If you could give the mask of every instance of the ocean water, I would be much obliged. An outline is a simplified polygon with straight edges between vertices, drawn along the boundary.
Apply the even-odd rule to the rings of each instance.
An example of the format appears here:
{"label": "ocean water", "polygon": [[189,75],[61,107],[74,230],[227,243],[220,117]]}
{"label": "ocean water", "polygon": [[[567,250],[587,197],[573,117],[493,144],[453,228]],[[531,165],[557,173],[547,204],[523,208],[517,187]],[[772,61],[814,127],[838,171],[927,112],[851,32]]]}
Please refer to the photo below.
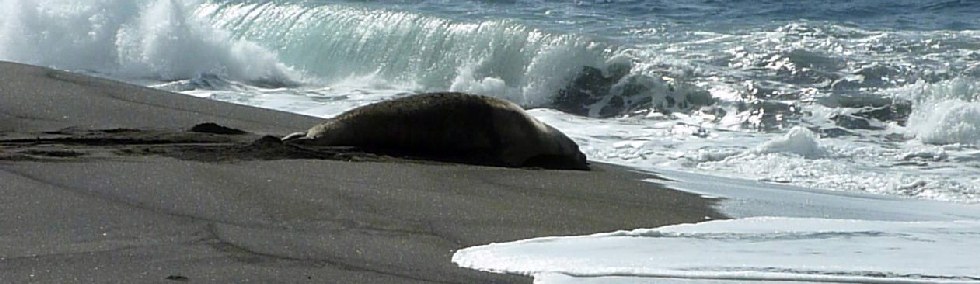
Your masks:
{"label": "ocean water", "polygon": [[461,266],[485,271],[532,275],[537,283],[894,283],[980,283],[980,266],[976,265],[980,249],[977,242],[980,231],[980,206],[858,192],[828,191],[790,185],[667,170],[661,172],[673,181],[666,182],[670,187],[700,194],[708,198],[719,198],[719,209],[734,219],[650,228],[631,229],[581,236],[554,236],[469,247],[456,252],[452,261]]}
{"label": "ocean water", "polygon": [[[570,135],[591,160],[614,163],[638,169],[752,182],[778,196],[783,186],[910,201],[946,202],[950,206],[980,206],[980,189],[980,0],[761,1],[521,0],[441,0],[363,1],[288,0],[268,1],[220,0],[0,0],[0,60],[23,62],[107,77],[200,97],[329,118],[356,106],[420,92],[453,90],[505,98],[526,107],[532,115]],[[778,210],[798,218],[843,218],[824,214],[790,214],[799,207],[785,206]],[[895,225],[897,233],[932,231],[930,223],[922,226]],[[976,234],[976,224],[946,223],[950,226]],[[764,219],[763,223],[782,228],[792,222]],[[977,279],[973,276],[950,276],[949,281]],[[837,228],[838,223],[799,221]],[[918,272],[891,271],[892,275],[914,275]],[[877,219],[856,213],[845,218]],[[739,196],[730,191],[717,196]],[[798,266],[785,271],[805,271]]]}
{"label": "ocean water", "polygon": [[974,221],[904,223],[880,221],[759,217],[606,233],[576,237],[548,237],[463,249],[453,259],[463,267],[488,268],[534,275],[539,283],[673,283],[664,279],[693,278],[697,281],[727,281],[739,283],[762,281],[828,282],[837,283],[977,283],[976,255],[962,249],[980,245],[976,238],[963,238],[980,230],[980,222]]}
{"label": "ocean water", "polygon": [[725,1],[521,0],[499,1],[327,1],[3,0],[0,15],[0,59],[89,73],[213,99],[326,117],[366,103],[419,92],[453,90],[501,97],[521,104],[577,140],[591,159],[642,168],[682,170],[841,191],[856,191],[967,203],[980,203],[980,31],[980,3],[973,1]]}

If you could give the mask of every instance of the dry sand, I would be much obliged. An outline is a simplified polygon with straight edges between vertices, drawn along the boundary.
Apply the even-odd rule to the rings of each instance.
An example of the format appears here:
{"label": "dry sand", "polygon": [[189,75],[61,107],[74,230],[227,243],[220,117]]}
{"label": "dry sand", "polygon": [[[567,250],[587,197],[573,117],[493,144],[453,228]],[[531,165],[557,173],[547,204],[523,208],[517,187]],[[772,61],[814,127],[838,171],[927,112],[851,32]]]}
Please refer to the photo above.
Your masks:
{"label": "dry sand", "polygon": [[[321,119],[201,99],[76,74],[11,63],[0,63],[0,283],[162,283],[187,281],[201,283],[382,283],[427,282],[468,283],[531,282],[529,277],[486,273],[456,267],[450,260],[454,251],[468,246],[550,235],[575,235],[634,228],[644,228],[723,217],[710,209],[707,200],[639,180],[647,177],[611,165],[592,164],[593,171],[562,171],[500,168],[405,160],[335,149],[292,149],[270,140],[257,140],[263,135],[280,135],[308,128]],[[250,132],[236,135],[186,131],[206,121]]]}

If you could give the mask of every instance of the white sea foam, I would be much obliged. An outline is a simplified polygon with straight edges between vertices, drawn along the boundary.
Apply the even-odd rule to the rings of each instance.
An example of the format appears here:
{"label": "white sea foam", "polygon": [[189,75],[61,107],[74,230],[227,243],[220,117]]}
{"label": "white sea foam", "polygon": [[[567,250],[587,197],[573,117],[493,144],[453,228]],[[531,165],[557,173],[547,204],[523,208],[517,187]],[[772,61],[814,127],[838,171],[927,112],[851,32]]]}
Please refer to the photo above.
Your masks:
{"label": "white sea foam", "polygon": [[226,32],[212,28],[189,13],[198,4],[188,1],[154,0],[139,1],[115,0],[81,1],[77,0],[51,0],[43,1],[5,0],[1,3],[4,9],[0,14],[0,59],[72,70],[92,71],[117,77],[165,80],[190,79],[205,74],[213,74],[236,80],[278,84],[295,82],[300,77],[278,61],[276,54],[253,43],[234,39]]}
{"label": "white sea foam", "polygon": [[449,87],[449,91],[463,92],[503,98],[515,102],[525,102],[527,101],[521,91],[516,87],[508,86],[506,81],[498,77],[486,76],[481,76],[476,72],[481,63],[463,64],[457,71],[457,74]]}
{"label": "white sea foam", "polygon": [[903,88],[904,92],[902,95],[911,99],[914,103],[913,112],[909,119],[909,128],[917,138],[923,142],[933,144],[955,144],[980,145],[980,86],[975,80],[962,78],[930,84],[922,83]]}
{"label": "white sea foam", "polygon": [[980,283],[980,269],[975,264],[975,255],[980,252],[976,237],[980,232],[980,207],[923,200],[912,200],[857,193],[836,192],[681,172],[660,170],[668,186],[718,199],[720,210],[737,219],[596,234],[584,236],[549,237],[472,247],[458,251],[452,260],[461,266],[487,271],[533,275],[537,283],[686,283],[683,279],[696,282],[727,283],[753,281],[894,283]]}
{"label": "white sea foam", "polygon": [[810,159],[822,157],[827,154],[825,149],[821,146],[816,135],[812,131],[800,126],[794,127],[783,137],[769,141],[755,148],[754,152],[762,154],[773,153],[794,154]]}
{"label": "white sea foam", "polygon": [[926,199],[974,203],[980,200],[980,168],[970,165],[978,165],[980,152],[975,148],[954,145],[940,146],[922,143],[917,140],[902,142],[887,142],[875,139],[859,139],[844,137],[833,139],[816,137],[805,128],[794,129],[786,133],[751,133],[699,126],[696,119],[682,124],[687,118],[674,115],[664,120],[640,119],[623,119],[609,120],[572,117],[551,110],[536,109],[529,111],[536,117],[565,132],[579,144],[590,159],[654,171],[671,170],[705,172],[716,175],[776,183],[784,183],[826,190],[872,193]]}
{"label": "white sea foam", "polygon": [[602,66],[612,47],[576,35],[549,33],[508,20],[457,21],[424,14],[385,9],[366,9],[359,5],[342,4],[315,6],[292,4],[223,4],[209,3],[196,8],[197,17],[210,19],[215,27],[237,31],[241,38],[263,43],[268,47],[278,50],[283,60],[299,69],[317,76],[324,84],[332,84],[349,77],[373,76],[397,83],[417,86],[423,90],[438,91],[450,90],[471,92],[505,98],[525,106],[534,107],[548,105],[559,90],[584,66]]}
{"label": "white sea foam", "polygon": [[[586,65],[601,68],[629,64],[635,87],[646,88],[635,100],[652,99],[655,107],[668,100],[681,101],[706,89],[715,102],[704,108],[684,109],[668,108],[630,117],[599,119],[574,116],[547,109],[533,109],[529,113],[569,134],[591,159],[667,174],[669,185],[720,199],[719,208],[734,218],[760,218],[645,230],[675,236],[666,238],[630,232],[540,242],[573,251],[565,242],[601,243],[607,255],[635,256],[619,276],[609,276],[616,258],[582,268],[570,264],[590,261],[587,253],[556,260],[550,252],[520,251],[526,260],[540,261],[538,281],[609,282],[633,283],[650,279],[635,276],[692,277],[699,284],[707,278],[878,281],[975,281],[976,273],[953,268],[957,256],[945,257],[950,248],[975,249],[976,222],[956,220],[977,220],[976,206],[917,200],[943,200],[969,204],[980,202],[980,151],[978,145],[977,31],[956,29],[919,30],[893,26],[877,29],[861,24],[795,20],[745,20],[765,17],[752,7],[748,17],[719,22],[675,21],[673,15],[647,16],[672,7],[668,3],[651,10],[643,0],[575,6],[559,1],[520,1],[499,5],[492,1],[410,1],[413,5],[371,2],[256,1],[112,0],[0,0],[0,59],[96,73],[202,97],[325,117],[365,104],[422,91],[458,90],[507,98],[528,107],[547,107],[553,96]],[[828,245],[822,255],[856,251],[838,237],[857,232],[876,233],[851,235],[853,240],[875,242],[862,252],[901,253],[882,266],[855,272],[857,256],[823,266],[800,262],[809,256],[808,242]],[[907,125],[898,117],[888,121],[866,118],[872,129],[844,129],[833,120],[834,115],[850,114],[892,103],[893,98],[913,103]],[[892,260],[905,258],[924,259],[927,254],[949,260],[911,269]],[[719,242],[713,255],[735,258],[731,261],[688,258],[702,256],[700,242]],[[667,245],[691,250],[638,256],[632,250]],[[515,268],[471,259],[473,267],[531,272],[534,263]],[[784,246],[776,240],[791,234],[790,230],[807,235]],[[935,240],[943,247],[923,252],[918,240]],[[755,251],[737,251],[725,242],[744,247],[772,245]],[[679,267],[670,259],[691,260],[698,267]],[[509,253],[519,244],[487,247]],[[303,80],[307,85],[275,88],[293,80]],[[622,92],[627,86],[620,80],[611,93]],[[615,103],[608,96],[592,109]],[[622,21],[637,14],[650,21]],[[874,221],[817,220],[813,218],[861,219]],[[575,277],[576,273],[599,273],[592,278]],[[899,250],[882,249],[878,243],[895,245]],[[784,262],[781,251],[797,256]],[[960,10],[938,6],[946,14]],[[646,262],[663,256],[663,262]]]}
{"label": "white sea foam", "polygon": [[[584,65],[607,66],[635,63],[631,75],[643,75],[639,84],[651,90],[648,97],[664,102],[669,95],[676,101],[701,87],[667,80],[700,70],[686,70],[688,64],[635,49],[621,50],[608,54],[581,37],[550,34],[508,21],[464,22],[399,11],[377,11],[342,5],[314,6],[266,4],[204,4],[195,9],[195,17],[212,19],[212,27],[236,30],[236,37],[260,41],[295,35],[282,42],[263,42],[268,48],[278,50],[287,61],[297,63],[306,71],[333,78],[308,86],[286,89],[238,88],[227,90],[203,88],[188,91],[198,96],[319,116],[328,117],[356,106],[414,92],[447,89],[502,97],[529,106],[544,106],[573,70]],[[980,201],[980,167],[976,149],[969,145],[976,116],[970,106],[975,94],[965,78],[958,83],[921,83],[893,90],[898,98],[911,98],[915,103],[907,128],[890,121],[881,131],[849,130],[857,135],[820,138],[808,129],[837,128],[829,116],[855,111],[815,105],[803,106],[811,114],[788,131],[758,132],[746,128],[762,125],[771,109],[739,110],[756,102],[746,100],[746,87],[756,88],[757,81],[743,84],[706,84],[718,103],[706,109],[687,112],[668,109],[670,114],[654,111],[643,117],[621,118],[605,120],[582,118],[545,110],[535,110],[539,117],[568,133],[579,142],[590,159],[641,168],[661,168],[710,172],[719,175],[843,191],[869,192],[919,198],[967,202]],[[744,55],[748,65],[771,65],[765,54],[784,54],[800,73],[811,63],[825,67],[837,60],[791,48],[795,39],[819,49],[826,46],[800,34],[816,32],[812,24],[792,24],[775,33],[760,32],[741,35],[709,34],[704,42],[680,44],[684,50],[701,45],[731,45],[765,39],[776,34],[782,48],[732,51]],[[330,30],[339,37],[310,37],[309,31]],[[365,29],[353,28],[355,22],[371,22]],[[932,100],[953,106],[927,107]],[[912,137],[909,141],[891,141],[893,136]],[[866,34],[852,40],[864,45]],[[409,42],[414,44],[393,46],[388,42]],[[310,55],[310,49],[327,51]],[[831,32],[853,34],[848,30]],[[402,54],[419,54],[410,58]]]}
{"label": "white sea foam", "polygon": [[[716,279],[739,281],[792,281],[890,283],[980,283],[980,267],[975,265],[977,255],[980,251],[980,240],[974,237],[980,232],[980,221],[904,222],[759,217],[660,227],[576,237],[549,237],[467,248],[456,253],[452,260],[461,266],[487,271],[516,273],[535,276],[538,283],[569,283],[588,282],[603,283],[604,277],[628,277],[633,281],[656,283],[661,278]],[[536,278],[548,274],[564,274],[570,278]]]}

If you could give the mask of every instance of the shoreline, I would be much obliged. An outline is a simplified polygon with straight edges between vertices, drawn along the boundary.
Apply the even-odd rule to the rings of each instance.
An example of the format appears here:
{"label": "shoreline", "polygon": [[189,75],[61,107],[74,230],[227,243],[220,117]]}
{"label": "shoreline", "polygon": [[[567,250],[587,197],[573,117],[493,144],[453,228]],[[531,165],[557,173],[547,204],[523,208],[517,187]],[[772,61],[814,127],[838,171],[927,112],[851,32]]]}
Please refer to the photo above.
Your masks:
{"label": "shoreline", "polygon": [[[450,261],[454,251],[474,245],[556,235],[578,235],[726,218],[710,207],[714,201],[641,180],[655,177],[620,167],[592,162],[592,171],[528,170],[416,161],[359,155],[320,159],[275,155],[256,158],[234,151],[211,151],[249,143],[264,135],[281,136],[322,122],[318,118],[197,98],[47,68],[0,62],[0,194],[4,195],[0,211],[0,279],[12,282],[130,282],[134,281],[303,282],[375,283],[379,282],[530,283],[528,276],[493,274],[458,267]],[[250,132],[240,136],[187,132],[192,126],[208,122]],[[92,144],[66,143],[65,137],[85,137],[127,142]],[[191,150],[193,156],[167,155],[166,149]],[[47,142],[20,144],[11,142],[25,137]]]}

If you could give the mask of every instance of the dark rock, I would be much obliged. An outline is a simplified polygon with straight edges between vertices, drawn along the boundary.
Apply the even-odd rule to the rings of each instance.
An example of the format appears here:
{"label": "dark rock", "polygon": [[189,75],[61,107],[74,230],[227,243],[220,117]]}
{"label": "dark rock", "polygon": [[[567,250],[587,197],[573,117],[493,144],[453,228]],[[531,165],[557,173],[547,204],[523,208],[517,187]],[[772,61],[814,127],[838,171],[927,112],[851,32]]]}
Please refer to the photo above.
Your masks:
{"label": "dark rock", "polygon": [[819,131],[821,139],[822,138],[832,138],[844,136],[855,136],[857,135],[852,132],[841,128],[829,128],[825,129],[820,129]]}
{"label": "dark rock", "polygon": [[190,130],[191,132],[206,133],[226,135],[239,135],[245,134],[249,133],[238,129],[230,128],[216,124],[217,123],[208,122],[207,123],[203,123],[193,126]]}
{"label": "dark rock", "polygon": [[902,134],[894,133],[884,135],[885,141],[892,142],[904,142],[909,140],[913,137],[908,137]]}
{"label": "dark rock", "polygon": [[792,118],[797,117],[800,113],[800,107],[795,104],[771,100],[758,100],[747,103],[741,103],[737,105],[739,112],[747,112],[752,116],[757,118],[757,122],[745,121],[742,123],[742,127],[747,129],[752,128],[762,131],[771,131],[785,129],[789,127],[793,124]]}
{"label": "dark rock", "polygon": [[885,97],[868,95],[857,95],[835,94],[830,96],[817,99],[818,103],[827,107],[834,108],[845,108],[860,109],[849,115],[877,120],[884,122],[890,122],[892,121],[904,126],[913,109],[910,101]]}
{"label": "dark rock", "polygon": [[266,135],[252,142],[252,146],[255,147],[265,147],[272,146],[277,147],[282,145],[283,143],[281,139],[277,137],[273,136]]}
{"label": "dark rock", "polygon": [[583,70],[568,86],[560,91],[554,102],[556,109],[572,114],[587,116],[590,112],[588,107],[602,100],[604,95],[608,94],[612,86],[620,78],[605,77],[599,69],[589,66],[583,66]]}
{"label": "dark rock", "polygon": [[[631,66],[627,64],[615,64],[608,67],[608,77],[600,69],[590,66],[583,66],[582,71],[565,88],[561,89],[553,102],[553,107],[558,110],[575,115],[603,117],[609,117],[648,113],[653,110],[666,114],[676,110],[689,110],[695,107],[713,104],[715,100],[709,92],[679,92],[673,82],[661,80],[645,75],[630,75]],[[660,91],[661,87],[666,90]]]}
{"label": "dark rock", "polygon": [[874,119],[881,121],[892,121],[896,122],[900,125],[905,125],[912,111],[911,102],[905,101],[896,101],[884,106],[878,107],[866,107],[851,114],[851,115],[865,118]]}
{"label": "dark rock", "polygon": [[185,276],[179,275],[171,275],[165,278],[167,280],[174,281],[185,282],[189,281],[189,278]]}
{"label": "dark rock", "polygon": [[69,150],[28,150],[23,153],[31,155],[53,157],[77,157],[85,155],[85,153]]}
{"label": "dark rock", "polygon": [[862,117],[846,114],[831,116],[831,120],[835,121],[837,125],[847,129],[859,129],[880,130],[884,128],[877,125],[870,119]]}
{"label": "dark rock", "polygon": [[862,129],[879,130],[884,129],[882,122],[894,122],[904,126],[911,112],[911,104],[903,101],[897,101],[881,106],[867,106],[855,111],[845,114],[837,115],[831,118],[840,126],[849,129]]}

